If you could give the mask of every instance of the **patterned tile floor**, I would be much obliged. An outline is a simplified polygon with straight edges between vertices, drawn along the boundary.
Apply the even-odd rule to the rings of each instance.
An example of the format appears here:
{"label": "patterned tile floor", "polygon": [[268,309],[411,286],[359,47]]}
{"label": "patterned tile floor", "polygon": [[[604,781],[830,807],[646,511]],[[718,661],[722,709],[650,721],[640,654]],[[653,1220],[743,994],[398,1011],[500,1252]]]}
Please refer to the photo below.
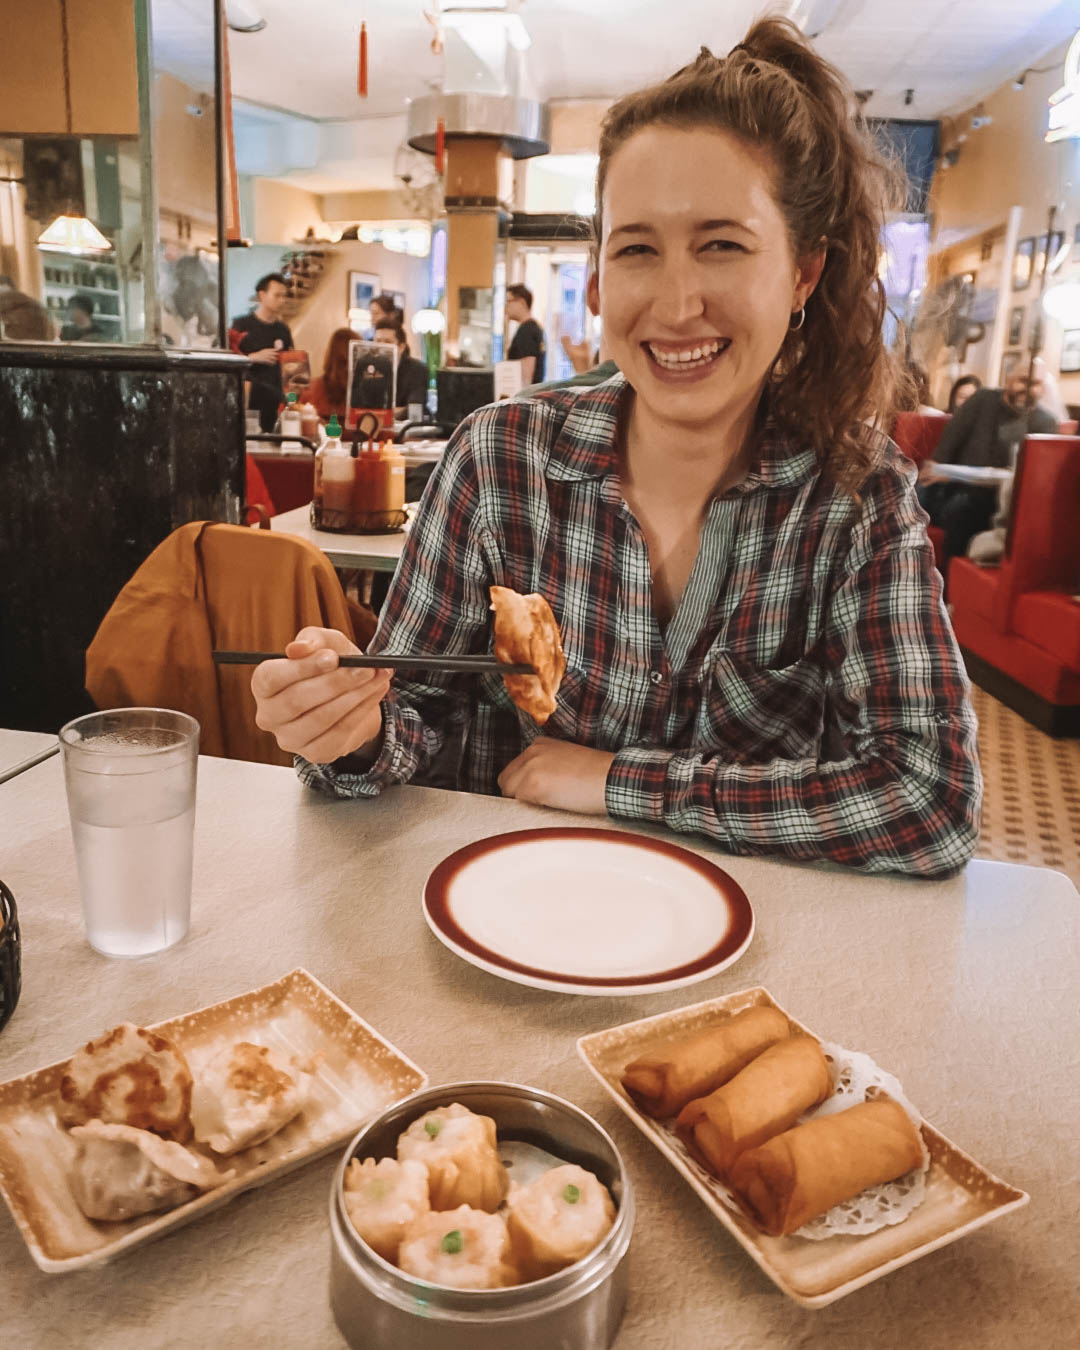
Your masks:
{"label": "patterned tile floor", "polygon": [[1080,740],[1054,739],[1044,734],[981,689],[974,688],[974,702],[979,724],[979,747],[985,786],[984,806],[978,856],[1005,861],[1025,862],[1064,871],[1080,888]]}

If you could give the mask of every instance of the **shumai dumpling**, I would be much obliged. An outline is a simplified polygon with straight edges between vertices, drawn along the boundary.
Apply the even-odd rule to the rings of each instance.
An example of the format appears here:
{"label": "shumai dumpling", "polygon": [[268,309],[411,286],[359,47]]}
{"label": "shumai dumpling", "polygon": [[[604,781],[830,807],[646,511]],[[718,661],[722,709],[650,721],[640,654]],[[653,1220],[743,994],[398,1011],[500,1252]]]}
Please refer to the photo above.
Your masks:
{"label": "shumai dumpling", "polygon": [[115,1221],[176,1206],[232,1178],[233,1172],[220,1173],[210,1159],[195,1155],[179,1143],[163,1140],[156,1133],[93,1119],[89,1123],[70,1130],[77,1146],[69,1181],[73,1195],[84,1214],[93,1219]]}
{"label": "shumai dumpling", "polygon": [[510,1244],[506,1226],[501,1217],[463,1205],[450,1211],[429,1213],[414,1221],[400,1245],[398,1265],[406,1273],[429,1282],[461,1289],[495,1289],[518,1283],[518,1275],[510,1258]]}
{"label": "shumai dumpling", "polygon": [[436,1211],[449,1210],[462,1205],[493,1213],[505,1198],[509,1185],[508,1173],[498,1157],[495,1122],[489,1117],[476,1114],[458,1103],[428,1111],[412,1123],[398,1139],[397,1153],[400,1160],[414,1159],[424,1163],[428,1171],[431,1208]]}
{"label": "shumai dumpling", "polygon": [[615,1219],[615,1208],[608,1190],[591,1172],[571,1163],[548,1170],[513,1194],[508,1203],[507,1221],[514,1261],[527,1279],[537,1279],[551,1274],[579,1260],[595,1248],[611,1229]]}
{"label": "shumai dumpling", "polygon": [[192,1127],[190,1117],[192,1075],[183,1054],[167,1037],[125,1022],[85,1045],[72,1059],[60,1085],[60,1117],[68,1125],[81,1125],[93,1119],[149,1131],[181,1143],[191,1139]]}
{"label": "shumai dumpling", "polygon": [[409,1159],[400,1162],[391,1158],[354,1160],[350,1161],[344,1177],[344,1200],[347,1213],[358,1234],[384,1259],[394,1264],[398,1261],[399,1248],[407,1228],[418,1218],[430,1212],[427,1170],[422,1163]]}
{"label": "shumai dumpling", "polygon": [[303,1110],[309,1098],[313,1077],[278,1050],[248,1042],[239,1042],[222,1050],[208,1062],[195,1083],[191,1106],[191,1115],[196,1141],[207,1144],[216,1154],[229,1155],[265,1140],[282,1128]]}

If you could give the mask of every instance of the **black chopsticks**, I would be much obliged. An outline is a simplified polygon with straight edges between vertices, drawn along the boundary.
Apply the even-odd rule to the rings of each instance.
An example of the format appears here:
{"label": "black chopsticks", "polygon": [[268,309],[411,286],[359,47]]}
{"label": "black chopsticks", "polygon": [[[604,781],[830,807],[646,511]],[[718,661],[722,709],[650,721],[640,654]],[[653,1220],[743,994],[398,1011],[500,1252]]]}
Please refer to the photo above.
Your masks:
{"label": "black chopsticks", "polygon": [[[535,667],[529,664],[500,663],[494,655],[474,655],[446,656],[437,654],[423,655],[396,655],[382,653],[377,655],[345,655],[339,657],[339,666],[344,667],[385,669],[390,668],[403,671],[429,670],[451,673],[482,673],[493,672],[503,675],[536,675]],[[249,651],[214,651],[212,655],[215,663],[221,665],[255,665],[267,660],[286,659],[285,653]]]}

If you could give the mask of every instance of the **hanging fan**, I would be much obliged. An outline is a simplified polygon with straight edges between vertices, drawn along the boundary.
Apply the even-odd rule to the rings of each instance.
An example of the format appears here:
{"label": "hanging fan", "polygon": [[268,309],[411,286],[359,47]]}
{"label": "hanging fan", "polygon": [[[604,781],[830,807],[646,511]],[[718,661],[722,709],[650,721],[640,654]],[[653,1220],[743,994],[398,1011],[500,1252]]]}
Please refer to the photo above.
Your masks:
{"label": "hanging fan", "polygon": [[404,143],[395,152],[393,172],[412,215],[421,219],[434,219],[442,211],[442,177],[436,170],[433,158]]}

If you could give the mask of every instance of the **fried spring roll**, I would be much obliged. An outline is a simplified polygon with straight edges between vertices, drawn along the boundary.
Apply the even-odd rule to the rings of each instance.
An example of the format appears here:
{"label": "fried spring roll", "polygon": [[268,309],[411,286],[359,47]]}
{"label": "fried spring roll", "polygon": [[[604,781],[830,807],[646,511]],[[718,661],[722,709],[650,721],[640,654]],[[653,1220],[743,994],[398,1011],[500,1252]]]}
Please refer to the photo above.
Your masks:
{"label": "fried spring roll", "polygon": [[832,1087],[826,1059],[819,1043],[809,1036],[800,1035],[781,1041],[765,1050],[711,1095],[688,1102],[677,1119],[676,1130],[720,1178],[725,1177],[738,1155],[789,1129],[802,1113],[826,1098]]}
{"label": "fried spring roll", "polygon": [[627,1065],[623,1072],[622,1083],[628,1094],[643,1111],[657,1119],[675,1115],[691,1100],[708,1094],[732,1077],[763,1050],[791,1035],[787,1020],[777,1009],[759,1006],[750,1008],[719,1024],[672,1041]]}
{"label": "fried spring roll", "polygon": [[923,1157],[918,1131],[903,1108],[889,1098],[879,1098],[796,1127],[737,1157],[727,1181],[750,1217],[770,1236],[786,1236],[839,1203],[852,1198],[870,1186],[896,1179],[921,1164]]}

